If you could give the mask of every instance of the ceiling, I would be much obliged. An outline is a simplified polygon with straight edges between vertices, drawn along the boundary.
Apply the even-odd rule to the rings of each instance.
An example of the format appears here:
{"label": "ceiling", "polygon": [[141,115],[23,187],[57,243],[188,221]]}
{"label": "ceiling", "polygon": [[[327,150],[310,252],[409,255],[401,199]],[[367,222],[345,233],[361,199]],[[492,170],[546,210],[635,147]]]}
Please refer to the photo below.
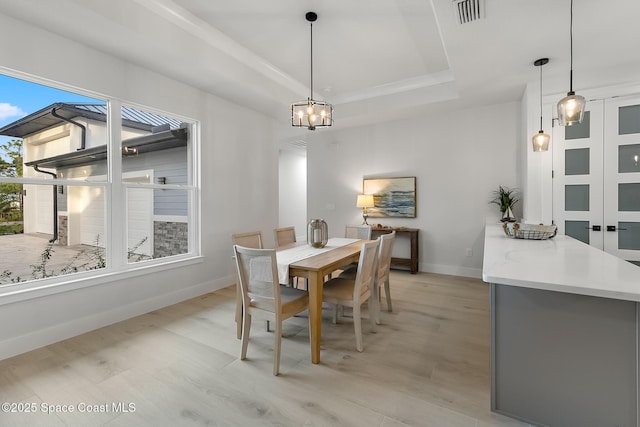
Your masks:
{"label": "ceiling", "polygon": [[[232,101],[260,111],[287,124],[289,103],[308,98],[310,90],[309,24],[304,18],[306,11],[316,11],[319,19],[313,24],[314,72],[314,98],[334,103],[335,128],[373,123],[432,112],[520,100],[527,82],[538,82],[539,72],[532,62],[543,56],[551,59],[544,68],[545,94],[568,91],[570,0],[483,0],[481,19],[460,25],[454,5],[457,0],[141,0],[0,0],[0,12],[175,78]],[[640,4],[639,0],[577,0],[574,5],[574,90],[638,81],[640,77],[640,24]],[[305,130],[289,130],[301,135]]]}

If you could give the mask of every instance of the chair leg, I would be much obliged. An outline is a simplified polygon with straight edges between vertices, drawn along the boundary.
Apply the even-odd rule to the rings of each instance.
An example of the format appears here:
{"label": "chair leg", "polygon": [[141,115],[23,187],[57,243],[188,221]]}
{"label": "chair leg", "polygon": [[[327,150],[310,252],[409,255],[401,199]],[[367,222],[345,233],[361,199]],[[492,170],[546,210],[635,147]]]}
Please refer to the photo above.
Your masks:
{"label": "chair leg", "polygon": [[333,324],[337,324],[338,314],[338,304],[334,304],[333,307],[333,311],[332,320]]}
{"label": "chair leg", "polygon": [[390,284],[388,278],[385,282],[385,292],[387,303],[387,308],[388,312],[392,312],[392,304],[390,292]]}
{"label": "chair leg", "polygon": [[369,316],[373,334],[377,332],[376,324],[380,324],[379,315],[380,311],[380,307],[378,301],[373,298],[369,298],[368,302]]}
{"label": "chair leg", "polygon": [[245,360],[246,358],[248,344],[251,324],[251,317],[246,311],[243,315],[242,341],[241,354],[241,360]]}
{"label": "chair leg", "polygon": [[266,320],[266,332],[269,332],[270,330],[270,321],[268,320]]}
{"label": "chair leg", "polygon": [[237,292],[236,293],[236,313],[235,317],[237,329],[237,339],[241,339],[242,335],[243,310],[242,301],[242,294],[240,289],[240,285],[237,285],[236,288]]}
{"label": "chair leg", "polygon": [[[370,318],[373,319],[375,324],[381,324],[380,316],[381,308],[381,303],[379,299],[375,297],[371,296],[368,302],[368,305],[370,313]],[[378,297],[380,293],[378,289]]]}
{"label": "chair leg", "polygon": [[360,306],[356,303],[353,308],[353,319],[354,327],[356,342],[356,349],[359,353],[363,351],[362,340],[362,330],[361,319]]}
{"label": "chair leg", "polygon": [[282,326],[282,320],[276,320],[275,340],[274,347],[274,358],[273,375],[276,376],[279,374],[280,359],[281,351]]}

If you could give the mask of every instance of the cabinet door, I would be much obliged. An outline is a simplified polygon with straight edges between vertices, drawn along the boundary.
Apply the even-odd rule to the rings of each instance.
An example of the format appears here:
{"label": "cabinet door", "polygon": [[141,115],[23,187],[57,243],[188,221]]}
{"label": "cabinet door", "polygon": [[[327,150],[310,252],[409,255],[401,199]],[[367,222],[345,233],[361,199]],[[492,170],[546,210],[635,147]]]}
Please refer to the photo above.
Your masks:
{"label": "cabinet door", "polygon": [[552,134],[553,160],[553,212],[554,222],[558,227],[559,233],[568,235],[603,250],[603,100],[592,100],[587,102],[587,106],[582,123],[571,126],[554,126]]}
{"label": "cabinet door", "polygon": [[605,102],[604,167],[604,249],[612,254],[640,265],[640,96],[608,99]]}

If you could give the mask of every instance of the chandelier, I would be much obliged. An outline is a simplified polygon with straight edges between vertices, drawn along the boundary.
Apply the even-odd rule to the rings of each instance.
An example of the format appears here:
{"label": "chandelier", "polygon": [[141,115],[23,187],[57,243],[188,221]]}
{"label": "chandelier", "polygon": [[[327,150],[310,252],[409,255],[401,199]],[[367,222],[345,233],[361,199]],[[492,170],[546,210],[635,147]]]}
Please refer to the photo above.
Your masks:
{"label": "chandelier", "polygon": [[293,103],[290,107],[291,115],[291,125],[294,127],[306,127],[310,130],[314,130],[318,127],[327,127],[332,126],[333,122],[332,114],[333,112],[333,106],[327,102],[314,100],[313,97],[313,24],[317,19],[317,14],[314,12],[307,12],[305,18],[310,24],[310,97],[306,100]]}

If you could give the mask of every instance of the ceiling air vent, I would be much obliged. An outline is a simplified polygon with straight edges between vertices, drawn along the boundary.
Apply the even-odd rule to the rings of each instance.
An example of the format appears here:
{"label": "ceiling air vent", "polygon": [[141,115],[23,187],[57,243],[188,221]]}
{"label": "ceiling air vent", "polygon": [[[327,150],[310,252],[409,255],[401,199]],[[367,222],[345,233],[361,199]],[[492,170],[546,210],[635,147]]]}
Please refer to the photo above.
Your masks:
{"label": "ceiling air vent", "polygon": [[453,0],[454,12],[456,14],[457,22],[460,24],[464,24],[472,22],[484,18],[484,0]]}

